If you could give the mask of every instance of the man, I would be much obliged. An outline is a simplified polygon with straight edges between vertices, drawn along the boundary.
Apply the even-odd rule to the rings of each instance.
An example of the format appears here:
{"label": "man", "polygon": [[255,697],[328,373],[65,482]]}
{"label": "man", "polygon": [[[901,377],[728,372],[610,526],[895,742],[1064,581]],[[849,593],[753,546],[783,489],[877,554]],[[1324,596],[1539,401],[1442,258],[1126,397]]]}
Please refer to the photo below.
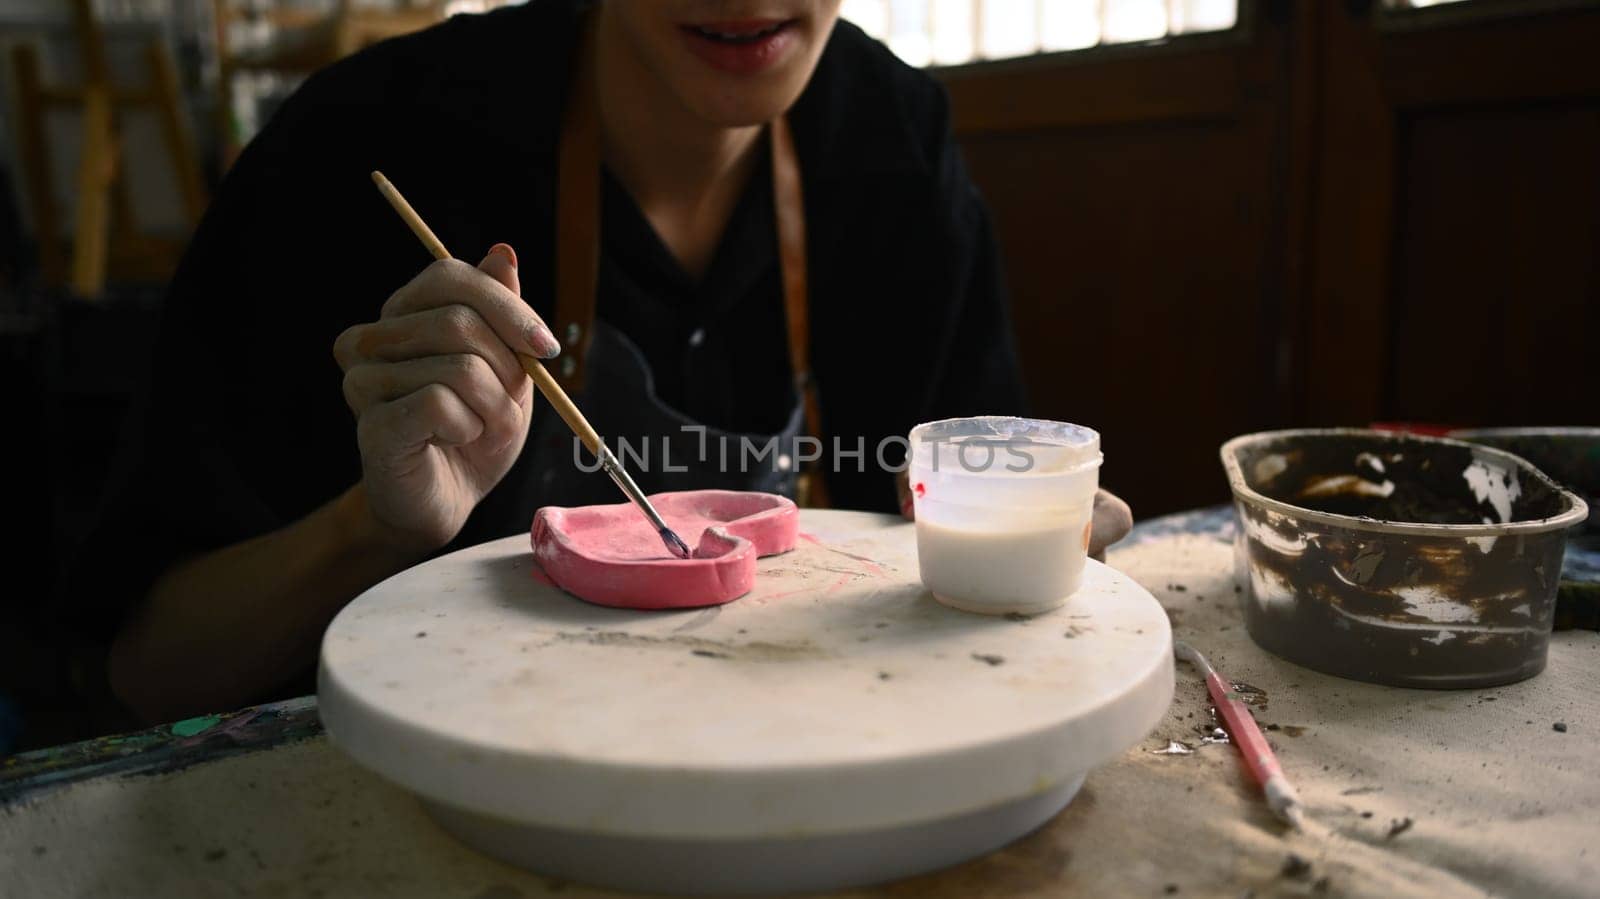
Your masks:
{"label": "man", "polygon": [[[435,554],[523,530],[540,504],[618,500],[604,476],[576,471],[570,434],[536,397],[514,354],[562,357],[578,404],[607,438],[764,442],[793,449],[804,430],[859,455],[823,469],[834,506],[894,509],[894,478],[875,463],[876,448],[929,418],[1021,411],[1022,393],[989,219],[951,141],[943,91],[838,17],[839,0],[537,0],[377,46],[311,78],[248,148],[222,186],[173,283],[148,408],[141,416],[131,474],[93,544],[97,571],[79,611],[87,628],[112,642],[108,665],[113,692],[143,719],[165,719],[307,689],[321,633],[342,605],[375,582]],[[735,470],[702,453],[685,472],[635,471],[646,490],[707,486],[792,490],[795,458],[786,450],[764,471]],[[374,168],[389,176],[451,249],[482,261],[432,263],[368,182]],[[1125,506],[1102,518],[1100,546],[1126,531]]]}

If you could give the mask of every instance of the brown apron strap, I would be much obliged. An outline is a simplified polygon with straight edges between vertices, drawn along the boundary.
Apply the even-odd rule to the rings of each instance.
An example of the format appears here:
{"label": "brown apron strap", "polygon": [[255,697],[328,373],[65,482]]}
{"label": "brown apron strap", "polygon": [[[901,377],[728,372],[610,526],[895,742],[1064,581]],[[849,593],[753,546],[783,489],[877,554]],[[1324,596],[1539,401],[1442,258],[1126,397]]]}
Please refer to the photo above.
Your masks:
{"label": "brown apron strap", "polygon": [[[797,393],[803,405],[806,434],[820,439],[822,435],[819,403],[809,355],[809,307],[807,234],[801,169],[787,117],[780,116],[769,125],[774,204],[791,367]],[[813,470],[800,472],[796,496],[802,505],[820,507],[829,505],[821,472]]]}
{"label": "brown apron strap", "polygon": [[[595,313],[600,245],[600,139],[594,67],[594,24],[592,16],[582,29],[560,141],[556,221],[556,287],[555,332],[563,347],[556,376],[568,392],[582,390]],[[790,359],[797,392],[803,404],[806,430],[812,436],[821,437],[820,409],[810,367],[806,225],[800,164],[787,118],[781,116],[769,124],[773,195]],[[802,498],[813,504],[824,504],[820,477],[801,475]]]}
{"label": "brown apron strap", "polygon": [[805,406],[806,428],[811,435],[820,436],[820,414],[809,359],[808,253],[801,172],[791,130],[785,117],[779,117],[769,126],[774,201],[791,366],[797,391]]}
{"label": "brown apron strap", "polygon": [[587,356],[592,340],[600,250],[600,140],[593,60],[594,28],[591,16],[581,30],[559,145],[555,249],[555,335],[562,345],[562,354],[555,367],[558,382],[570,393],[583,388]]}

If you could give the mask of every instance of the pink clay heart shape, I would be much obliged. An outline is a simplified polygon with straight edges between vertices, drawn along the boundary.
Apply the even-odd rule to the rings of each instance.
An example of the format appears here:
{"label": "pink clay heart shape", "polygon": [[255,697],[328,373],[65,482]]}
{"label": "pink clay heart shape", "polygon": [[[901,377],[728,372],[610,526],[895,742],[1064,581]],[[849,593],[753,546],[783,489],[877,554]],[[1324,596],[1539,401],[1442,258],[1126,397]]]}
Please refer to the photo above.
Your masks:
{"label": "pink clay heart shape", "polygon": [[630,503],[569,508],[548,506],[537,511],[530,536],[535,557],[547,577],[568,593],[598,605],[649,610],[688,608],[724,604],[748,593],[754,584],[757,558],[786,552],[794,547],[798,532],[798,509],[792,501],[774,494],[718,490],[659,493],[649,498],[668,525],[695,549],[690,560],[671,557],[658,534],[638,508]]}

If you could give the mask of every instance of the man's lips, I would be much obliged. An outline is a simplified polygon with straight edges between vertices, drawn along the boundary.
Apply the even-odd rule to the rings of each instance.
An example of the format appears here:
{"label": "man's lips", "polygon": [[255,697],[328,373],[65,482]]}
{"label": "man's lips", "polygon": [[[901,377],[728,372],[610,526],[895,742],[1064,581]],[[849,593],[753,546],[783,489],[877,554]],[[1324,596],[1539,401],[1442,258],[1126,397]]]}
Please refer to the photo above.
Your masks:
{"label": "man's lips", "polygon": [[733,42],[758,40],[793,23],[793,19],[741,19],[688,24],[681,26],[699,36]]}
{"label": "man's lips", "polygon": [[776,64],[799,38],[797,19],[749,19],[698,23],[680,26],[690,49],[706,63],[717,69],[734,74],[755,74]]}

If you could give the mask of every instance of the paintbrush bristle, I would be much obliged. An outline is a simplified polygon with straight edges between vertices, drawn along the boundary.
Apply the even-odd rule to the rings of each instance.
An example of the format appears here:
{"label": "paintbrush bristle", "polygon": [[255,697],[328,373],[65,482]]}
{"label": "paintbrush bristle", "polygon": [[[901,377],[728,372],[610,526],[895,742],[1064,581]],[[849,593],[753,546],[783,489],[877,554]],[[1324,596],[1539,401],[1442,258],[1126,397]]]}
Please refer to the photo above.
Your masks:
{"label": "paintbrush bristle", "polygon": [[670,528],[664,528],[659,532],[663,542],[674,556],[680,559],[688,559],[692,557],[692,552],[685,542]]}

